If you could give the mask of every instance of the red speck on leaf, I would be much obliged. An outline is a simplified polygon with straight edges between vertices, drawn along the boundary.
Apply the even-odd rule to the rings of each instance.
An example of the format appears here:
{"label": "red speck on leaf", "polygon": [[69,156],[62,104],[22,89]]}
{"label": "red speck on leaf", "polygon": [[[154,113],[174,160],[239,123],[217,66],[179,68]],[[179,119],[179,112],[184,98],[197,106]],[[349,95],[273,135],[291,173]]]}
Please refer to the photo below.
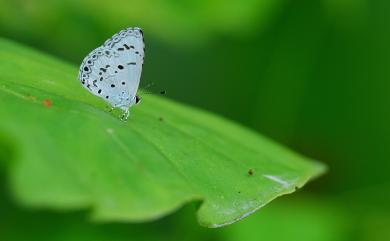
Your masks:
{"label": "red speck on leaf", "polygon": [[44,99],[42,102],[42,104],[46,107],[50,108],[52,105],[53,104],[51,100],[49,99]]}

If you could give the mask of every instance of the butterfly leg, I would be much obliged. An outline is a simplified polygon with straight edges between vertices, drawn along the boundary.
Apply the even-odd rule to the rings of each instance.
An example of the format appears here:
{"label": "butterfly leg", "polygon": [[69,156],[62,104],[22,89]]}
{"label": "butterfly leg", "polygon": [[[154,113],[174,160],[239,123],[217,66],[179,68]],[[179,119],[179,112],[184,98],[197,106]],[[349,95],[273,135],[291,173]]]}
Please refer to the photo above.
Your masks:
{"label": "butterfly leg", "polygon": [[106,110],[109,112],[112,112],[114,109],[114,107],[112,106],[106,106]]}
{"label": "butterfly leg", "polygon": [[126,121],[128,119],[129,115],[130,114],[128,109],[127,108],[121,116],[121,120]]}
{"label": "butterfly leg", "polygon": [[130,113],[129,112],[129,106],[127,105],[122,104],[118,104],[113,107],[120,108],[123,112],[123,113],[120,117],[120,118],[122,121],[126,121],[128,118]]}

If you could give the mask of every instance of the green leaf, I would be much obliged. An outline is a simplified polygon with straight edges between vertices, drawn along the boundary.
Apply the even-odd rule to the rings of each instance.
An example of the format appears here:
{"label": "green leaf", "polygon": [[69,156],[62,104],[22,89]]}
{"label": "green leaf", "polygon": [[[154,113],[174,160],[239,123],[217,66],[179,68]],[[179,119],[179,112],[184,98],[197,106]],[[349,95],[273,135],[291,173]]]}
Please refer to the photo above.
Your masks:
{"label": "green leaf", "polygon": [[252,213],[278,196],[292,192],[310,179],[322,173],[325,169],[323,165],[300,156],[243,127],[209,113],[156,96],[146,96],[141,104],[132,108],[129,120],[125,123],[118,118],[118,113],[105,112],[105,103],[83,89],[76,78],[78,68],[43,54],[1,39],[0,44],[0,117],[0,135],[5,141],[1,141],[0,149],[4,149],[0,157],[6,160],[8,178],[15,200],[28,207],[49,208],[58,210],[91,209],[92,218],[103,221],[124,221],[139,222],[158,218],[192,201],[201,201],[197,216],[200,224],[209,227],[218,227],[232,223]]}

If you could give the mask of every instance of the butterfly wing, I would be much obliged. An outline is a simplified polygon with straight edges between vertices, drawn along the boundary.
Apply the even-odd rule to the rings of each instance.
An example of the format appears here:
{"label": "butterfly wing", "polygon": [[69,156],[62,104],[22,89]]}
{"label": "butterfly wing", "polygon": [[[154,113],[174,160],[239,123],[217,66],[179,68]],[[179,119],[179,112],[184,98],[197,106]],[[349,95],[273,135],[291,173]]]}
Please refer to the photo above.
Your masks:
{"label": "butterfly wing", "polygon": [[119,56],[115,66],[119,74],[118,76],[120,85],[126,85],[125,87],[132,97],[135,98],[136,93],[138,89],[143,65],[144,59],[144,46],[143,33],[140,28],[128,28],[116,34],[110,39],[105,42],[103,46],[111,49],[116,52]]}
{"label": "butterfly wing", "polygon": [[139,85],[142,69],[144,57],[144,44],[142,31],[138,28],[128,28],[115,35],[104,43],[104,45],[92,51],[84,60],[80,68],[79,79],[84,87],[88,89],[92,93],[104,99],[115,107],[120,107],[126,111],[135,101],[135,97]]}

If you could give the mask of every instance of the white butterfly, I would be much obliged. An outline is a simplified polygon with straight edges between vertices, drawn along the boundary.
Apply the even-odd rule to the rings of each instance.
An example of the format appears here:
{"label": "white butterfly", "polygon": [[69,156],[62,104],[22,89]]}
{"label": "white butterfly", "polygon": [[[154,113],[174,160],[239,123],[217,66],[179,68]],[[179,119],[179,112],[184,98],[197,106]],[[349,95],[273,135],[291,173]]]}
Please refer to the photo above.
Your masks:
{"label": "white butterfly", "polygon": [[125,29],[114,35],[101,46],[97,48],[87,55],[81,64],[78,78],[83,86],[93,94],[102,98],[111,104],[113,108],[121,108],[124,112],[122,118],[127,119],[129,115],[129,108],[140,100],[136,95],[140,80],[144,58],[144,49],[143,32],[139,27]]}

